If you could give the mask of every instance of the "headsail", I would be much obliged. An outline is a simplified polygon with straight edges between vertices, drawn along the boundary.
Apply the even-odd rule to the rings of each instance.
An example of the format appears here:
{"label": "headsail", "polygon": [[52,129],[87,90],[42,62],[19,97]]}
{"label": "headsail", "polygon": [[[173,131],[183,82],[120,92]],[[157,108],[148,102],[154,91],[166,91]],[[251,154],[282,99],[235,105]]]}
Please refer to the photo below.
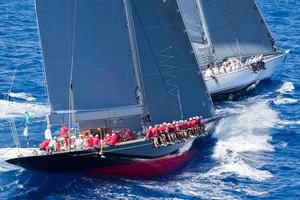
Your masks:
{"label": "headsail", "polygon": [[206,89],[204,81],[201,75],[199,77],[199,70],[195,56],[179,10],[177,1],[171,0],[131,0],[131,9],[134,22],[142,75],[145,91],[145,96],[147,104],[147,109],[151,115],[152,123],[160,123],[164,121],[170,121],[176,119],[181,119],[181,112],[184,118],[197,115],[203,115],[203,117],[210,117],[214,115],[214,111],[212,103]]}
{"label": "headsail", "polygon": [[266,54],[274,52],[274,42],[254,0],[199,0],[205,18],[209,33],[213,46],[215,55],[219,60],[227,57],[242,56],[248,56],[258,54],[256,53]]}
{"label": "headsail", "polygon": [[[73,55],[73,78],[72,85],[74,101],[74,110],[78,113],[77,120],[82,121],[126,116],[127,114],[140,115],[142,111],[140,104],[137,100],[136,95],[137,84],[134,71],[134,66],[130,42],[124,5],[122,0],[53,0],[36,0],[36,9],[41,40],[51,108],[52,113],[63,113],[67,114],[69,109],[69,98],[71,61]],[[51,118],[55,121],[59,119],[67,120],[67,117],[62,115]]]}

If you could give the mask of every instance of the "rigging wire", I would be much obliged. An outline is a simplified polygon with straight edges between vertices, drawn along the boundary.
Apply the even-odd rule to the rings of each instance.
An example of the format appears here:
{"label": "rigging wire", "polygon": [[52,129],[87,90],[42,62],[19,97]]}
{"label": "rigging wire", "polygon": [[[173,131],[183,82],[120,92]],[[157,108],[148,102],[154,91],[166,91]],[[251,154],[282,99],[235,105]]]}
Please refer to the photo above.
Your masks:
{"label": "rigging wire", "polygon": [[[16,124],[15,122],[15,118],[12,116],[10,116],[8,122],[9,120],[10,128],[12,133],[13,139],[19,153],[20,154],[21,154],[19,150],[20,146],[20,143],[19,138],[17,132]],[[13,84],[16,76],[16,72],[18,67],[17,64],[14,70],[13,75],[8,92],[7,93],[6,99],[8,103],[8,111],[10,108],[10,94],[12,90]]]}
{"label": "rigging wire", "polygon": [[72,40],[71,65],[70,73],[69,88],[69,127],[72,132],[72,128],[76,129],[75,128],[75,120],[76,122],[75,116],[74,101],[73,84],[73,79],[74,61],[74,53],[75,39],[76,21],[76,11],[77,1],[75,0],[74,5],[74,10],[73,25]]}

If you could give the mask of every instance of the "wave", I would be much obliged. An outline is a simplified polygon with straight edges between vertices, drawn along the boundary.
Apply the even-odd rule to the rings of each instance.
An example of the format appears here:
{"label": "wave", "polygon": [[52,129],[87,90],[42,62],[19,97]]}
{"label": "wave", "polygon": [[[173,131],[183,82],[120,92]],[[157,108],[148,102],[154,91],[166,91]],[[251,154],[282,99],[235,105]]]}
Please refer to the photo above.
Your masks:
{"label": "wave", "polygon": [[285,82],[277,91],[281,93],[286,93],[294,91],[295,88],[292,82]]}
{"label": "wave", "polygon": [[33,155],[33,151],[38,151],[38,149],[36,148],[0,148],[0,161],[5,161],[5,160],[18,157],[20,155],[26,156]]}
{"label": "wave", "polygon": [[[278,114],[270,108],[267,100],[256,98],[252,98],[247,101],[238,104],[238,106],[235,105],[231,108],[226,108],[226,110],[228,117],[222,119],[216,128],[214,137],[217,137],[218,141],[213,152],[212,158],[220,163],[220,164],[211,169],[207,174],[209,176],[226,176],[232,174],[234,174],[240,177],[244,177],[258,181],[263,181],[272,177],[271,173],[265,170],[261,170],[254,167],[247,163],[244,153],[270,152],[274,151],[274,147],[270,143],[271,137],[268,130],[276,125],[276,121],[278,121]],[[223,112],[222,110],[217,112]],[[257,164],[260,161],[256,161]]]}
{"label": "wave", "polygon": [[29,94],[25,93],[21,92],[23,93],[9,93],[9,96],[14,98],[23,99],[27,101],[35,101],[36,99],[36,98]]}
{"label": "wave", "polygon": [[50,111],[49,107],[45,105],[36,104],[30,103],[25,103],[9,101],[4,100],[0,100],[0,119],[7,119],[11,117],[15,117],[16,118],[20,117],[24,117],[24,113],[27,111],[30,115],[32,117],[41,117],[47,115]]}
{"label": "wave", "polygon": [[295,99],[289,98],[287,98],[278,97],[274,99],[273,102],[277,105],[283,105],[296,103],[299,102]]}

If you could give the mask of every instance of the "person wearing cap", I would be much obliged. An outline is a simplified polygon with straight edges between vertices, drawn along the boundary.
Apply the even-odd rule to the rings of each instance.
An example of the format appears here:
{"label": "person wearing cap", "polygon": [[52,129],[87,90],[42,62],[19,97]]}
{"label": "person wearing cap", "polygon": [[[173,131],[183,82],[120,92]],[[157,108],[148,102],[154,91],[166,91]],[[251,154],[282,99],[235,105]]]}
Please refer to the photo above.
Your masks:
{"label": "person wearing cap", "polygon": [[107,133],[103,139],[104,146],[109,145],[111,138],[110,134]]}
{"label": "person wearing cap", "polygon": [[157,138],[157,128],[155,127],[149,126],[145,140],[146,139],[153,139],[153,143],[155,147],[159,147],[160,145]]}
{"label": "person wearing cap", "polygon": [[152,126],[149,126],[148,131],[147,129],[146,139],[150,139],[149,138],[153,137],[152,127],[153,128]]}
{"label": "person wearing cap", "polygon": [[52,140],[51,125],[52,124],[48,124],[47,127],[47,129],[46,129],[44,134],[45,138],[45,140]]}
{"label": "person wearing cap", "polygon": [[161,125],[156,125],[155,127],[157,130],[157,137],[160,143],[161,144],[162,144],[166,143],[167,139],[167,135],[165,127],[164,128],[163,124],[159,124]]}
{"label": "person wearing cap", "polygon": [[131,136],[131,131],[127,129],[125,131],[124,129],[124,133],[123,131],[124,135],[125,141],[128,141],[133,139],[132,134]]}
{"label": "person wearing cap", "polygon": [[94,136],[96,137],[93,138],[93,146],[97,146],[99,144],[100,140],[99,139],[99,135],[98,134]]}
{"label": "person wearing cap", "polygon": [[79,150],[83,148],[84,144],[83,136],[81,133],[78,138],[75,139],[75,144],[76,150]]}
{"label": "person wearing cap", "polygon": [[90,134],[88,139],[86,143],[86,146],[89,147],[93,147],[94,145],[93,146],[93,141],[94,139],[92,134]]}
{"label": "person wearing cap", "polygon": [[109,142],[111,146],[112,145],[113,146],[117,144],[119,141],[118,135],[116,133],[112,133],[112,135]]}
{"label": "person wearing cap", "polygon": [[168,142],[169,144],[173,144],[173,140],[172,135],[168,133],[167,125],[165,122],[159,126],[159,130],[160,136],[165,138],[164,140]]}

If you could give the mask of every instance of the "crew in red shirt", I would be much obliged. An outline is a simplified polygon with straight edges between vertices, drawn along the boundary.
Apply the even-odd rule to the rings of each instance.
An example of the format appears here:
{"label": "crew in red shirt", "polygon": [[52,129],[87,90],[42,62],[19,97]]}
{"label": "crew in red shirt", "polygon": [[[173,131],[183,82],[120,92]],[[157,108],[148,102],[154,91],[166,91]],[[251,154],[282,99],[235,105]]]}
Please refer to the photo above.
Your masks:
{"label": "crew in red shirt", "polygon": [[69,130],[67,126],[64,124],[63,124],[62,128],[60,130],[60,136],[64,138],[67,136]]}
{"label": "crew in red shirt", "polygon": [[132,138],[130,130],[126,129],[127,130],[124,130],[123,134],[124,132],[125,141],[131,140],[134,138]]}
{"label": "crew in red shirt", "polygon": [[89,147],[93,147],[94,146],[93,143],[93,139],[94,141],[93,135],[89,135],[89,137],[87,141],[87,146]]}
{"label": "crew in red shirt", "polygon": [[106,135],[103,139],[104,145],[109,145],[111,138],[112,137],[108,134],[106,134]]}
{"label": "crew in red shirt", "polygon": [[67,149],[69,149],[70,144],[71,142],[69,137],[68,136],[65,140]]}
{"label": "crew in red shirt", "polygon": [[99,139],[99,135],[97,134],[93,139],[93,146],[95,146],[99,144],[100,140]]}
{"label": "crew in red shirt", "polygon": [[153,138],[153,144],[156,146],[154,147],[158,147],[161,145],[159,145],[157,137],[158,131],[156,125],[155,127],[149,126],[147,133],[146,138],[147,139]]}
{"label": "crew in red shirt", "polygon": [[116,133],[112,133],[112,135],[110,139],[110,145],[114,146],[115,144],[119,142],[118,134],[117,136]]}
{"label": "crew in red shirt", "polygon": [[147,139],[154,137],[152,129],[154,128],[151,126],[149,126],[146,136]]}

